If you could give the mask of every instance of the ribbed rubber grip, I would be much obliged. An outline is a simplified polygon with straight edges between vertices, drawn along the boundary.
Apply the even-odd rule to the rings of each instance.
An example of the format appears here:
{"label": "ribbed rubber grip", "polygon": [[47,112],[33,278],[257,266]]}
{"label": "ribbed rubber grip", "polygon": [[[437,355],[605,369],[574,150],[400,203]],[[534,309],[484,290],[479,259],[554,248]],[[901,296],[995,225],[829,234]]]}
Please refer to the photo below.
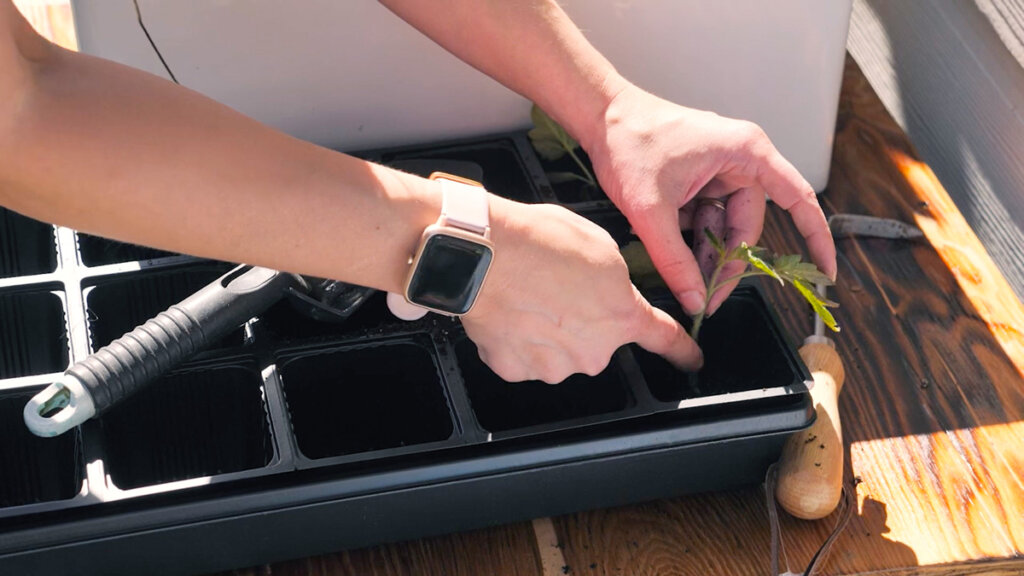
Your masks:
{"label": "ribbed rubber grip", "polygon": [[218,339],[226,334],[207,334],[200,323],[179,307],[175,305],[77,363],[67,370],[84,384],[91,394],[98,414],[163,375],[196,352],[203,349],[209,341]]}
{"label": "ribbed rubber grip", "polygon": [[304,285],[299,277],[267,268],[240,265],[190,296],[69,368],[66,373],[78,379],[88,391],[98,414],[157,379],[210,344],[216,342],[248,320],[261,313],[282,298],[288,287]]}

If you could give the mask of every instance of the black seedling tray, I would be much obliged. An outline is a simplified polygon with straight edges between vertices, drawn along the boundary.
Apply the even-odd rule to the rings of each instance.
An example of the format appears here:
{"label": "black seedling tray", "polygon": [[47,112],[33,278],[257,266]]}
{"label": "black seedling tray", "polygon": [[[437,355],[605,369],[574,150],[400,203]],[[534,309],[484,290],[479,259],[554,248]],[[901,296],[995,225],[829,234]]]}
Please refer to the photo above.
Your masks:
{"label": "black seedling tray", "polygon": [[[805,388],[808,373],[757,289],[742,286],[703,328],[706,364],[695,381],[633,345],[618,350],[608,368],[596,377],[574,376],[560,385],[503,382],[483,364],[457,321],[432,315],[411,324],[393,319],[378,293],[342,325],[311,320],[284,300],[100,418],[56,439],[38,439],[27,432],[20,417],[24,403],[70,365],[220,275],[229,265],[103,240],[3,212],[0,216],[0,484],[0,575],[201,573],[358,546],[759,482],[789,434],[808,425],[813,414]],[[515,132],[486,139],[364,153],[366,157],[422,173],[434,162],[453,161],[482,168],[484,183],[495,192],[529,203],[559,201],[524,134]],[[622,245],[632,239],[628,221],[602,202],[563,203],[606,228]],[[652,302],[685,321],[670,295],[651,293]]]}

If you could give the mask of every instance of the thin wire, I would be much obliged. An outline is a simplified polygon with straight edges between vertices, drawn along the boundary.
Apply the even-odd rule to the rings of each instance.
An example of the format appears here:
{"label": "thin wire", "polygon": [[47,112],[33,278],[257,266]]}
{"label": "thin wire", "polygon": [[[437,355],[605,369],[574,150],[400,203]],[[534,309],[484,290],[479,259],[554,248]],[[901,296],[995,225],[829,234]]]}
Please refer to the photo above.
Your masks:
{"label": "thin wire", "polygon": [[821,570],[827,560],[832,549],[836,541],[850,522],[855,505],[852,489],[845,483],[842,489],[842,499],[840,503],[840,513],[833,530],[825,542],[814,555],[805,572],[805,576],[816,576]]}
{"label": "thin wire", "polygon": [[770,576],[778,576],[779,564],[780,529],[778,515],[774,495],[777,478],[777,463],[773,463],[768,469],[765,484],[765,492],[770,531]]}
{"label": "thin wire", "polygon": [[156,45],[147,28],[144,23],[139,5],[137,0],[133,0],[134,8],[137,16],[138,22],[148,41],[165,69],[171,78],[176,84],[180,84]]}
{"label": "thin wire", "polygon": [[[800,575],[804,576],[817,576],[827,560],[834,544],[850,522],[856,505],[855,496],[855,485],[844,483],[842,490],[839,506],[840,511],[835,526],[826,540],[814,554],[807,567]],[[770,576],[779,576],[779,556],[780,550],[785,557],[785,549],[782,539],[776,500],[774,495],[778,479],[777,463],[773,463],[767,470],[765,482],[765,489],[770,531]],[[786,557],[787,570],[786,575],[792,574]]]}
{"label": "thin wire", "polygon": [[779,576],[779,562],[780,551],[786,567],[786,574],[791,574],[789,558],[782,539],[778,511],[775,496],[776,487],[778,482],[778,462],[771,465],[767,471],[765,485],[766,498],[770,529],[770,576]]}

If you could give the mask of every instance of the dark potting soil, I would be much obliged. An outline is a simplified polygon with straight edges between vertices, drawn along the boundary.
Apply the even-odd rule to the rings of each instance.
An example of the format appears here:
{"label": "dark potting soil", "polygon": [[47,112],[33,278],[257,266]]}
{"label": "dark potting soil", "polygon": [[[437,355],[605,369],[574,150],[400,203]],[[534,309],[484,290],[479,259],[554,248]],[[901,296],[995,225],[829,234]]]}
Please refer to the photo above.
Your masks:
{"label": "dark potting soil", "polygon": [[315,459],[445,440],[454,432],[451,413],[434,359],[425,347],[409,342],[403,342],[305,355],[280,361],[282,384],[299,450],[308,458]]}
{"label": "dark potting soil", "polygon": [[630,405],[631,396],[614,360],[605,371],[594,377],[576,374],[556,386],[539,381],[510,383],[503,380],[487,367],[479,358],[475,344],[467,338],[462,338],[454,345],[461,372],[472,407],[481,426],[493,433],[620,411]]}
{"label": "dark potting soil", "polygon": [[264,467],[272,460],[274,452],[267,414],[264,406],[261,377],[254,367],[231,366],[171,374],[142,390],[104,414],[99,421],[104,432],[106,451],[105,466],[115,485],[124,489]]}
{"label": "dark potting soil", "polygon": [[[696,381],[698,392],[693,390],[690,381],[690,373],[678,371],[662,358],[633,345],[632,350],[653,395],[659,400],[671,402],[686,399],[789,385],[801,380],[786,354],[785,345],[772,331],[764,301],[752,291],[740,287],[734,294],[712,317],[705,320],[699,338],[705,359],[704,367],[698,372]],[[653,303],[668,312],[679,321],[684,316],[680,306],[674,301],[659,300]]]}

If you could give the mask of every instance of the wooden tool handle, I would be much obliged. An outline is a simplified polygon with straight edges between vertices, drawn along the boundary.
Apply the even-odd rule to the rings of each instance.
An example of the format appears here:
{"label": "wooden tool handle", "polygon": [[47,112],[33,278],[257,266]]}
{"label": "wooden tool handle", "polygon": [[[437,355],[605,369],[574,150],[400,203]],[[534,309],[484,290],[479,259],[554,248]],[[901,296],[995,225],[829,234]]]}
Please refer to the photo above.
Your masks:
{"label": "wooden tool handle", "polygon": [[784,447],[780,458],[776,499],[785,511],[796,517],[810,520],[823,518],[831,513],[838,504],[842,489],[844,452],[837,402],[845,377],[844,369],[839,355],[831,345],[823,343],[808,343],[798,350],[812,374],[815,383],[810,394],[818,417],[811,427],[790,437]]}

